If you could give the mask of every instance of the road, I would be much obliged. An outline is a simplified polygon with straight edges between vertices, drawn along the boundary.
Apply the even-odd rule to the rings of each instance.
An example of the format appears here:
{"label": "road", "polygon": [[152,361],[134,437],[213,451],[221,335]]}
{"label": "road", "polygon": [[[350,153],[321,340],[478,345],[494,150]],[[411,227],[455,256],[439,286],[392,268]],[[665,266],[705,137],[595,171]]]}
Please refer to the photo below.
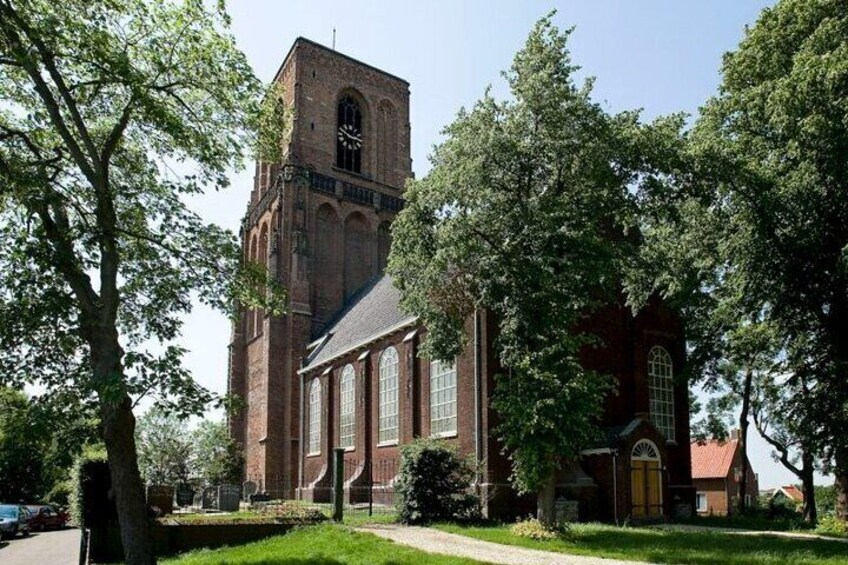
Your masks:
{"label": "road", "polygon": [[0,545],[0,564],[9,565],[78,565],[79,561],[80,535],[80,529],[73,529],[34,533],[27,538],[17,537],[11,540],[4,540]]}

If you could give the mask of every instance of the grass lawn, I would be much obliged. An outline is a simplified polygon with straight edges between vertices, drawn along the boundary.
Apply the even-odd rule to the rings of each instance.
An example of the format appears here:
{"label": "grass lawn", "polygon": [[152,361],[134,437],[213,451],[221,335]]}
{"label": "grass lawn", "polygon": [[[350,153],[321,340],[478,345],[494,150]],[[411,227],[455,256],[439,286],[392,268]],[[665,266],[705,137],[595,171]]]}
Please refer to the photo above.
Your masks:
{"label": "grass lawn", "polygon": [[487,541],[548,551],[661,563],[708,565],[763,565],[767,564],[818,565],[848,565],[848,544],[830,541],[790,539],[774,537],[747,536],[710,532],[691,532],[645,528],[619,528],[614,526],[597,524],[574,524],[570,538],[545,541],[538,541],[517,536],[510,532],[510,525],[468,527],[451,524],[435,525],[441,530]]}
{"label": "grass lawn", "polygon": [[187,553],[172,559],[160,560],[159,563],[166,565],[303,565],[312,564],[319,565],[356,564],[369,565],[411,565],[428,564],[471,565],[479,562],[470,560],[429,554],[388,541],[369,534],[354,532],[344,526],[327,524],[323,525],[298,528],[287,534],[248,544],[215,550],[201,550]]}

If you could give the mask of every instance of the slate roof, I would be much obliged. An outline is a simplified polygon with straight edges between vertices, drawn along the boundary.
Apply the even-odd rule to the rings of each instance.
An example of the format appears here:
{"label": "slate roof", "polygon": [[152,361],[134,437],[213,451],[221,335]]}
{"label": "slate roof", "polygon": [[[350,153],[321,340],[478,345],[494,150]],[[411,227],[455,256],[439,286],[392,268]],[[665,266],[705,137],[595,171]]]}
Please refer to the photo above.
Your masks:
{"label": "slate roof", "polygon": [[693,441],[691,445],[691,456],[692,478],[697,479],[726,478],[729,474],[738,445],[738,440],[732,439],[726,441],[710,440],[703,444]]}
{"label": "slate roof", "polygon": [[321,336],[313,343],[317,344],[310,353],[301,372],[310,370],[350,351],[364,346],[389,332],[414,323],[417,317],[405,315],[399,308],[400,294],[388,274],[371,280],[328,325]]}

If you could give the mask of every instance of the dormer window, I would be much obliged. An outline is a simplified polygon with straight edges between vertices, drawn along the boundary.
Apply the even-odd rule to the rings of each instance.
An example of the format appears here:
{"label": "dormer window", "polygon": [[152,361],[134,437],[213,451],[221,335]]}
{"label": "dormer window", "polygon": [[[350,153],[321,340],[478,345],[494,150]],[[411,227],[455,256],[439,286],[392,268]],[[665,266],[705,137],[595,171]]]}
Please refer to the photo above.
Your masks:
{"label": "dormer window", "polygon": [[363,141],[362,128],[362,114],[359,106],[352,96],[343,96],[339,102],[337,120],[337,155],[336,164],[339,168],[356,173],[361,173],[362,148]]}

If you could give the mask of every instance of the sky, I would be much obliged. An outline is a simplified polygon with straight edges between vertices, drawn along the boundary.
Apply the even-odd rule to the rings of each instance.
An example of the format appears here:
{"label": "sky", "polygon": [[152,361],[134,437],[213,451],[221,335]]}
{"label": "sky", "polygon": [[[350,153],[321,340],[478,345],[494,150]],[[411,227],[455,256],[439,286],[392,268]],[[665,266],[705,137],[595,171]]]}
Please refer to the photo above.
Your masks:
{"label": "sky", "polygon": [[[419,179],[429,171],[428,153],[439,142],[441,130],[453,120],[460,108],[472,106],[490,84],[494,95],[501,98],[509,94],[500,73],[510,65],[513,55],[523,44],[535,21],[556,9],[553,22],[562,29],[574,27],[569,44],[574,63],[581,65],[580,77],[595,76],[594,97],[610,113],[641,107],[645,120],[678,111],[697,117],[699,106],[718,89],[722,54],[737,47],[746,26],[754,24],[761,9],[774,3],[760,0],[646,0],[492,1],[406,0],[312,1],[230,0],[228,5],[238,46],[245,52],[259,79],[270,81],[298,35],[332,47],[334,28],[336,50],[403,78],[410,83],[413,170]],[[199,306],[186,320],[183,345],[190,350],[185,362],[202,384],[220,393],[226,392],[227,350],[231,327],[224,316]],[[232,174],[232,188],[195,199],[191,206],[205,218],[237,232],[252,185],[251,171]],[[762,489],[796,482],[794,476],[772,459],[766,443],[752,432],[750,458]]]}

